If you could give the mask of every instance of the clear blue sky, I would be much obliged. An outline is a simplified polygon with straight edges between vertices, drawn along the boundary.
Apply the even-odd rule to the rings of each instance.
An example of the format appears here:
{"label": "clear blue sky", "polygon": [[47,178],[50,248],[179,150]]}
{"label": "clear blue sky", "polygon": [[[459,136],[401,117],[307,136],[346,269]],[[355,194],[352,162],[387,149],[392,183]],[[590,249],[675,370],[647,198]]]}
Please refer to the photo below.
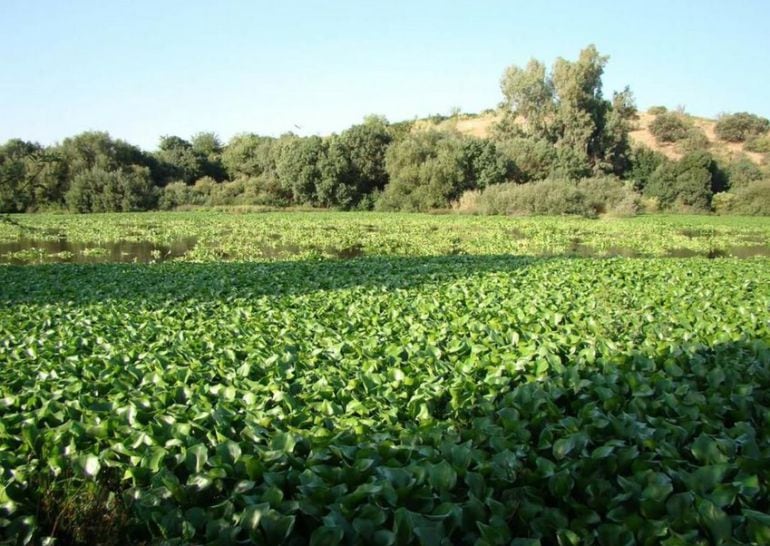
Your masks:
{"label": "clear blue sky", "polygon": [[744,110],[770,117],[770,0],[541,1],[335,0],[320,1],[98,0],[0,0],[0,141],[17,137],[49,144],[87,129],[103,130],[150,150],[156,147],[160,135],[173,134],[186,137],[200,131],[214,131],[226,140],[237,132],[323,134],[340,131],[373,112],[394,121],[448,111],[455,106],[472,113],[495,105],[500,101],[499,80],[505,67],[535,57],[550,63],[558,56],[575,59],[580,49],[591,42],[611,57],[603,79],[606,95],[629,84],[640,108],[662,104],[705,116]]}

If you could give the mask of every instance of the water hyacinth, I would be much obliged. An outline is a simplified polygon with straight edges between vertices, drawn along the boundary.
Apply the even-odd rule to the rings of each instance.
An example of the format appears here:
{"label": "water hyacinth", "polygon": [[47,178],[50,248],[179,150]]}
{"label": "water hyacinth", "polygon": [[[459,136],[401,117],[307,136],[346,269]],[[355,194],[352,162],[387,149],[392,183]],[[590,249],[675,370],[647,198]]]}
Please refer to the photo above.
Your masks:
{"label": "water hyacinth", "polygon": [[[293,257],[250,261],[247,247],[237,261],[215,261],[205,221],[198,231],[197,262],[5,265],[0,267],[0,535],[8,544],[42,542],[212,544],[663,544],[768,543],[770,463],[770,269],[766,258],[590,258],[512,254],[493,245],[513,228],[499,219],[460,219],[457,232],[478,226],[479,237],[461,240],[462,253],[448,256],[443,244],[453,217],[405,216],[403,246],[373,255],[368,240],[359,240],[365,255],[346,260]],[[318,228],[349,226],[385,239],[391,225],[376,215],[299,216],[292,228],[287,215],[274,217],[288,233],[299,233],[316,217]],[[540,239],[576,231],[571,220],[542,219],[515,224],[516,229]],[[741,231],[767,232],[763,223],[720,225],[698,228],[736,239]],[[229,219],[235,232],[252,233],[270,217]],[[580,230],[616,229],[580,220]],[[660,229],[685,229],[674,218]],[[654,239],[644,247],[664,248],[668,242]],[[127,216],[125,221],[143,223],[145,215]],[[549,222],[558,229],[536,232]],[[157,226],[158,241],[168,236]]]}

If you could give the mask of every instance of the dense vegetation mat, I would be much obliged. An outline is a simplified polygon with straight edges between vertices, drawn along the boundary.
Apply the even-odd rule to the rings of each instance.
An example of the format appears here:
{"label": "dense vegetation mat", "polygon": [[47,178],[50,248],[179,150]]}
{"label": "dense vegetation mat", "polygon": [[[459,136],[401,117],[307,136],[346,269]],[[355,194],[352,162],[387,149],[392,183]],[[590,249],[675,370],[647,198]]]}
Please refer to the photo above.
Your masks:
{"label": "dense vegetation mat", "polygon": [[767,544],[770,540],[770,265],[766,259],[543,259],[500,256],[461,256],[440,258],[365,258],[331,262],[3,266],[0,274],[0,540],[9,543],[65,543],[372,544]]}

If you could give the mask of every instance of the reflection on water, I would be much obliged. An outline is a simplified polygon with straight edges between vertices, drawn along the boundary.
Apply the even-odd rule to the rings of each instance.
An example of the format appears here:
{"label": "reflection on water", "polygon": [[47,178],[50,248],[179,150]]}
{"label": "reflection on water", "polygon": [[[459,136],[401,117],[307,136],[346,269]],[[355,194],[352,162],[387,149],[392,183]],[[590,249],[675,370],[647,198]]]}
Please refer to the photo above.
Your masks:
{"label": "reflection on water", "polygon": [[0,263],[20,264],[45,262],[84,263],[102,263],[125,262],[148,263],[159,262],[182,257],[196,245],[197,237],[189,237],[178,239],[167,245],[159,244],[147,241],[116,241],[103,243],[71,242],[64,238],[54,239],[39,239],[22,237],[15,241],[0,243]]}
{"label": "reflection on water", "polygon": [[[70,263],[111,263],[118,262],[155,263],[183,257],[197,245],[197,237],[180,238],[166,245],[145,241],[129,241],[125,240],[102,243],[71,242],[64,238],[47,238],[23,237],[11,242],[0,243],[0,264],[26,264],[59,262]],[[257,246],[262,258],[272,260],[288,259],[303,254],[341,259],[353,259],[368,255],[361,243],[343,247],[322,247],[318,246],[304,247],[300,245],[281,242],[279,238],[270,237],[271,242]],[[529,253],[544,256],[572,256],[586,258],[625,257],[630,258],[652,256],[637,249],[621,246],[611,246],[594,247],[575,236],[566,249],[551,249],[546,247]],[[770,257],[770,247],[766,243],[705,250],[696,250],[689,248],[671,248],[666,251],[665,256],[675,258],[695,258],[699,257],[716,258],[739,258]],[[455,239],[448,254],[464,254],[459,239]],[[225,248],[215,249],[220,260],[227,260],[231,257]]]}

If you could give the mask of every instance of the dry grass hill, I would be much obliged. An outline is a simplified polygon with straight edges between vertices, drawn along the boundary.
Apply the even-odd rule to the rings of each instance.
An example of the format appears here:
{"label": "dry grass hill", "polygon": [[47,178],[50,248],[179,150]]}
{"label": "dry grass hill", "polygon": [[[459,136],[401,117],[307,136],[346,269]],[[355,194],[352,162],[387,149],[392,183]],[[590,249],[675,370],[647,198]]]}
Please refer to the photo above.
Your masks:
{"label": "dry grass hill", "polygon": [[[499,118],[499,114],[495,112],[488,112],[476,115],[462,115],[437,122],[427,119],[417,121],[414,127],[418,130],[424,130],[432,127],[441,130],[456,130],[461,133],[481,138],[488,137],[493,125]],[[730,143],[719,140],[716,136],[714,128],[716,121],[712,119],[685,115],[692,124],[702,131],[708,141],[708,148],[715,156],[726,159],[730,159],[743,154],[759,165],[763,162],[763,154],[746,151],[742,143]],[[658,143],[649,130],[650,123],[655,119],[655,115],[645,112],[640,112],[630,136],[633,145],[642,145],[662,153],[672,159],[679,159],[684,153],[679,143]]]}

